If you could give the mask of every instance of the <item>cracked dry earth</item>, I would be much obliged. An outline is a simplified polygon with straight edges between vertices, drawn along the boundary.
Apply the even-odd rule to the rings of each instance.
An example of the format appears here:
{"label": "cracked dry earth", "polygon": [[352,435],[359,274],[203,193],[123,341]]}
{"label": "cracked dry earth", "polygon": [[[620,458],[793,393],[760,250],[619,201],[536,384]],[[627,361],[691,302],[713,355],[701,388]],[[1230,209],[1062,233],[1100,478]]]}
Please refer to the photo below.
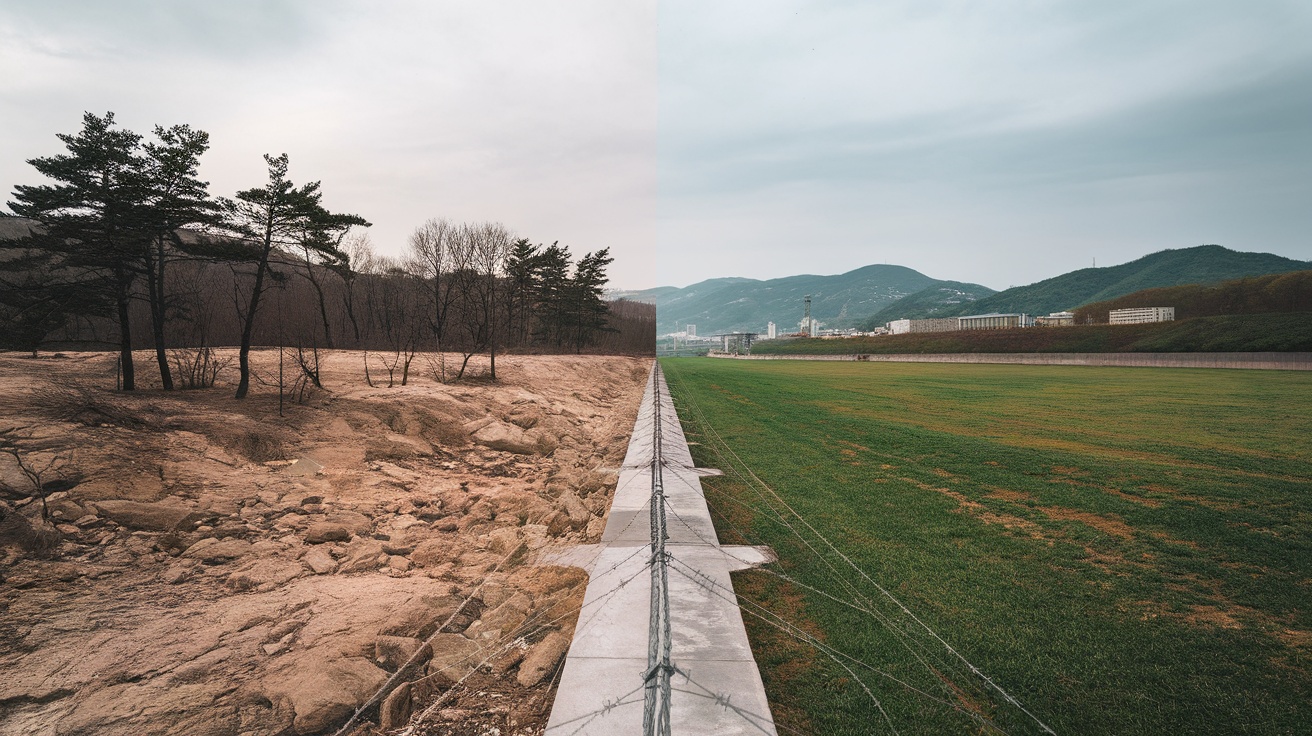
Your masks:
{"label": "cracked dry earth", "polygon": [[[96,352],[32,358],[0,353],[0,427],[22,426],[29,461],[61,460],[47,486],[52,525],[40,526],[38,500],[10,457],[0,454],[0,733],[4,735],[187,734],[194,736],[262,736],[333,733],[380,689],[391,691],[352,734],[542,734],[587,578],[581,570],[534,564],[544,549],[598,540],[651,362],[647,359],[587,356],[510,356],[498,360],[499,380],[438,384],[416,360],[408,387],[372,388],[365,383],[362,354],[340,350],[326,356],[322,389],[278,415],[276,387],[256,383],[247,401],[232,400],[231,368],[214,389],[166,392],[148,386],[134,394],[112,392],[114,357]],[[256,353],[257,373],[276,382],[277,352]],[[141,352],[137,372],[147,375],[153,363]]]}

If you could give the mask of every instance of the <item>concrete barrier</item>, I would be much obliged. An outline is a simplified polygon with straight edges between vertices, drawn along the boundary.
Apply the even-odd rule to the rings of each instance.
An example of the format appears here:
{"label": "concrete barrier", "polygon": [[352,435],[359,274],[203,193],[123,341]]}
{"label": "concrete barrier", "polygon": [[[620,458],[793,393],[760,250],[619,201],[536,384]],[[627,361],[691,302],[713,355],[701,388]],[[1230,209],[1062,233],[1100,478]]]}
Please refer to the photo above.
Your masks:
{"label": "concrete barrier", "polygon": [[803,360],[826,361],[894,362],[959,363],[1045,365],[1252,369],[1275,370],[1312,370],[1312,352],[1248,352],[1244,353],[971,353],[925,354],[763,355],[746,356],[718,354],[709,357],[749,360]]}
{"label": "concrete barrier", "polygon": [[713,471],[695,468],[671,398],[661,376],[654,371],[639,411],[600,544],[549,552],[538,563],[583,566],[591,575],[545,734],[608,736],[643,733],[645,675],[648,668],[652,600],[649,571],[652,560],[650,509],[653,474],[655,396],[660,396],[663,485],[669,509],[665,550],[671,559],[669,579],[671,661],[675,669],[670,711],[671,736],[713,734],[727,736],[777,736],[760,674],[751,651],[729,573],[773,561],[773,554],[766,548],[719,545],[699,479]]}

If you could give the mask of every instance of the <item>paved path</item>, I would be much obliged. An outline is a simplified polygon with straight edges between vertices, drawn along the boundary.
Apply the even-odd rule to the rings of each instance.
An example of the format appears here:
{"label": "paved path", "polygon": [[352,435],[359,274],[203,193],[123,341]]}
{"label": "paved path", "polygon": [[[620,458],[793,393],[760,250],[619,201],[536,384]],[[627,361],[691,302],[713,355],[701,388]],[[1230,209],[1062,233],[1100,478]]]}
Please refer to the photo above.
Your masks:
{"label": "paved path", "polygon": [[648,669],[651,587],[650,583],[652,467],[656,403],[653,388],[659,385],[663,484],[667,501],[671,658],[674,668],[670,697],[671,736],[696,735],[776,734],[757,665],[750,649],[739,609],[734,598],[729,573],[773,560],[768,549],[719,545],[704,498],[699,477],[716,472],[696,469],[662,377],[653,371],[635,426],[601,543],[557,553],[542,562],[585,566],[591,576],[546,733],[608,736],[643,735],[644,676]]}

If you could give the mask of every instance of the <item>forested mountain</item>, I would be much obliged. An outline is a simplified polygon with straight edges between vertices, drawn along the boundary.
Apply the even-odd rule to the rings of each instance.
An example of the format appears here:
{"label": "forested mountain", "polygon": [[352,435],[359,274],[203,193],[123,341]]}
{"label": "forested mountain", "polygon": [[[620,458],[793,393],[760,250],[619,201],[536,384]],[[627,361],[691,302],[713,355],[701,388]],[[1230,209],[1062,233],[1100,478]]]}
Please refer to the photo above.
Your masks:
{"label": "forested mountain", "polygon": [[781,334],[796,331],[804,313],[804,296],[812,295],[812,315],[826,327],[842,327],[860,325],[871,315],[897,300],[939,284],[947,284],[905,267],[892,265],[871,265],[838,275],[803,275],[767,280],[736,278],[711,279],[682,288],[663,287],[620,294],[627,298],[654,303],[657,307],[659,334],[681,331],[687,323],[695,324],[699,336],[729,331],[765,332],[767,322],[775,322]]}
{"label": "forested mountain", "polygon": [[979,313],[1024,313],[1035,315],[1070,309],[1094,302],[1111,299],[1145,289],[1190,284],[1206,284],[1245,277],[1312,269],[1312,262],[1298,261],[1267,253],[1238,252],[1218,245],[1204,245],[1190,248],[1160,251],[1128,263],[1109,267],[1082,269],[1024,286],[1011,288],[974,302],[962,304],[938,316],[955,316]]}
{"label": "forested mountain", "polygon": [[1175,308],[1175,320],[1224,315],[1288,313],[1295,312],[1312,313],[1312,270],[1307,270],[1237,279],[1206,285],[1197,284],[1146,289],[1112,299],[1088,304],[1075,310],[1077,324],[1099,324],[1107,322],[1109,310],[1139,307],[1170,306]]}

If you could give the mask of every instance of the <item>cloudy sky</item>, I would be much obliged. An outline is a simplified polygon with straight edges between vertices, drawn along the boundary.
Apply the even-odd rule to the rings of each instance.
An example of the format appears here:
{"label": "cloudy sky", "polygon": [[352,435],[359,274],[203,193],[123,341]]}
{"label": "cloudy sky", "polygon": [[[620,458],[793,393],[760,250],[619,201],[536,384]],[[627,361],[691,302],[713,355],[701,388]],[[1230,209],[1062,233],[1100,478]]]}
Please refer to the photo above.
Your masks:
{"label": "cloudy sky", "polygon": [[262,182],[262,152],[288,152],[294,180],[322,179],[328,206],[371,219],[378,249],[399,254],[410,231],[427,217],[501,221],[533,241],[562,241],[578,253],[610,246],[615,286],[639,288],[731,275],[765,278],[800,273],[837,273],[871,263],[900,263],[934,276],[1006,288],[1088,265],[1121,263],[1157,250],[1212,243],[1312,260],[1312,4],[1305,1],[1026,1],[665,2],[330,2],[323,0],[242,2],[3,0],[0,11],[0,188],[36,181],[24,159],[59,152],[53,133],[76,131],[83,110],[112,111],[130,129],[185,122],[210,131],[214,144],[202,167],[219,195]]}

